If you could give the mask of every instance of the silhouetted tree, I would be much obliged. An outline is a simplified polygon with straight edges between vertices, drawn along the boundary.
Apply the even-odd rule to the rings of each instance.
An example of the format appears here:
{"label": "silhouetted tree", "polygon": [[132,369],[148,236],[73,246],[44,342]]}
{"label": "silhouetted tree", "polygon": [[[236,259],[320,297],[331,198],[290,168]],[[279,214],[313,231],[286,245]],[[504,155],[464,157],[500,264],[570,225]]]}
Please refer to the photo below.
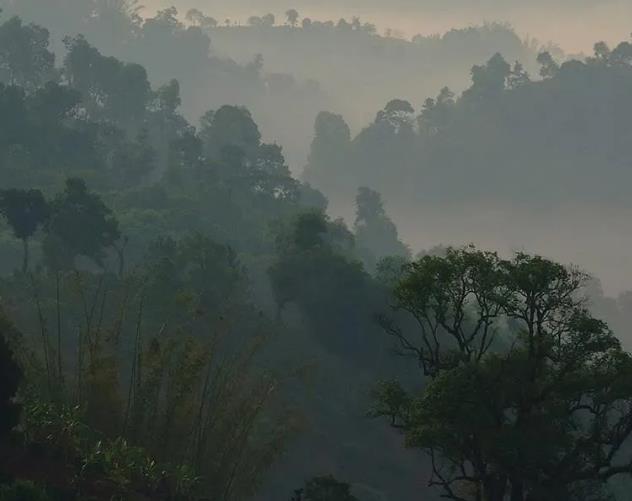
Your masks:
{"label": "silhouetted tree", "polygon": [[186,20],[200,27],[205,29],[209,29],[217,27],[218,21],[214,18],[206,15],[198,9],[191,9],[187,11],[185,16]]}
{"label": "silhouetted tree", "polygon": [[444,130],[449,126],[456,103],[454,94],[448,87],[443,87],[436,99],[428,98],[424,103],[419,119],[419,127],[421,132],[429,135],[433,135]]}
{"label": "silhouetted tree", "polygon": [[616,46],[611,52],[609,56],[609,60],[610,64],[619,65],[628,65],[632,64],[632,43],[625,41]]}
{"label": "silhouetted tree", "polygon": [[511,72],[511,67],[498,52],[483,66],[476,65],[471,69],[472,81],[472,86],[463,93],[463,99],[471,102],[493,100],[499,97],[506,88]]}
{"label": "silhouetted tree", "polygon": [[299,14],[297,10],[295,9],[289,9],[286,13],[286,17],[288,22],[290,26],[295,27],[298,23],[299,18]]}
{"label": "silhouetted tree", "polygon": [[[269,270],[273,289],[280,317],[288,304],[296,306],[320,342],[327,348],[337,353],[347,353],[352,350],[355,361],[361,361],[366,356],[372,356],[367,348],[366,339],[361,333],[373,327],[372,312],[379,302],[378,290],[374,287],[370,276],[354,256],[354,238],[341,221],[331,222],[324,214],[313,211],[299,214],[279,231],[277,237],[277,257]],[[362,349],[353,349],[358,343],[362,344]]]}
{"label": "silhouetted tree", "polygon": [[410,132],[412,131],[413,116],[415,111],[411,104],[407,101],[399,99],[395,99],[386,104],[384,109],[378,112],[375,122],[387,122],[398,134],[405,131]]}
{"label": "silhouetted tree", "polygon": [[158,88],[155,93],[155,97],[158,108],[160,111],[168,115],[175,114],[177,109],[179,108],[182,103],[180,92],[180,85],[177,79],[172,79],[169,83]]}
{"label": "silhouetted tree", "polygon": [[365,187],[360,187],[356,199],[356,217],[354,225],[354,230],[359,251],[363,255],[365,263],[369,269],[373,270],[380,259],[390,256],[409,257],[410,253],[406,246],[399,240],[397,228],[387,215],[383,205],[381,195],[377,192]]}
{"label": "silhouetted tree", "polygon": [[593,49],[595,57],[597,61],[606,62],[608,61],[610,57],[611,51],[609,47],[605,42],[601,41],[601,42],[596,42]]}
{"label": "silhouetted tree", "polygon": [[36,231],[45,224],[50,215],[50,208],[41,191],[37,190],[23,190],[11,189],[0,191],[0,212],[6,219],[12,229],[15,236],[23,242],[23,260],[22,269],[23,273],[27,273],[29,266],[29,241]]}
{"label": "silhouetted tree", "polygon": [[507,84],[510,89],[516,89],[522,87],[530,82],[530,78],[528,74],[521,63],[516,61],[513,66],[511,70],[510,74],[508,78]]}
{"label": "silhouetted tree", "polygon": [[351,150],[351,132],[349,127],[342,116],[322,111],[317,117],[315,123],[314,137],[312,141],[308,162],[304,176],[307,181],[326,192],[331,192],[335,183],[346,184],[349,173],[348,166]]}
{"label": "silhouetted tree", "polygon": [[273,144],[262,144],[259,148],[256,159],[249,170],[251,179],[252,188],[256,193],[265,195],[274,199],[297,202],[299,195],[299,191],[298,183],[293,179],[283,156],[282,149],[279,145]]}
{"label": "silhouetted tree", "polygon": [[550,78],[555,76],[559,70],[559,65],[555,61],[552,56],[549,52],[541,52],[537,57],[537,62],[541,65],[540,74],[543,78]]}
{"label": "silhouetted tree", "polygon": [[262,25],[268,27],[272,27],[275,25],[276,19],[274,15],[275,14],[269,13],[261,17]]}
{"label": "silhouetted tree", "polygon": [[237,147],[241,149],[248,159],[255,159],[261,140],[261,134],[249,111],[245,108],[233,106],[224,106],[215,111],[208,111],[201,119],[200,135],[207,156],[214,159],[219,159],[223,150],[227,147]]}

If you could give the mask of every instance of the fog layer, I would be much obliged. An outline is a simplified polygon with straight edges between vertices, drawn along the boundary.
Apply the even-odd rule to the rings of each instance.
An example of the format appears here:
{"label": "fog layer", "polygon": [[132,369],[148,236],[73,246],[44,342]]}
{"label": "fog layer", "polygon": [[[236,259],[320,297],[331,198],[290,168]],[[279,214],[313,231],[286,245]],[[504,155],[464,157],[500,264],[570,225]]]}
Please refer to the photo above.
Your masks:
{"label": "fog layer", "polygon": [[150,9],[174,5],[184,9],[194,7],[204,10],[223,19],[229,17],[243,23],[254,13],[264,14],[270,11],[281,16],[289,7],[300,9],[300,13],[306,16],[326,19],[358,15],[370,19],[382,29],[390,28],[397,29],[408,36],[446,31],[452,28],[490,21],[508,21],[520,32],[538,38],[544,42],[553,41],[558,43],[569,52],[590,51],[595,40],[605,40],[611,43],[626,37],[630,31],[629,20],[632,15],[632,2],[628,0],[584,0],[524,1],[482,0],[476,1],[454,0],[397,0],[385,2],[377,0],[297,0],[290,2],[286,0],[275,0],[265,3],[249,0],[148,0],[144,3]]}

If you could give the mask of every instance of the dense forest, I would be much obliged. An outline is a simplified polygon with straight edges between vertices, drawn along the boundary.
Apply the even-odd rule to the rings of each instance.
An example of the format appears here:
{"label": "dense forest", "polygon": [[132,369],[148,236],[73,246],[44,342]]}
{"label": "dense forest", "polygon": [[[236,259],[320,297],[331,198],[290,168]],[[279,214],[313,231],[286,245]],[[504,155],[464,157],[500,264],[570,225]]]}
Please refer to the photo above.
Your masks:
{"label": "dense forest", "polygon": [[[567,200],[586,202],[601,201],[607,193],[610,204],[628,205],[629,201],[624,187],[630,182],[628,169],[630,126],[627,118],[632,104],[626,93],[632,79],[632,45],[625,40],[613,49],[602,43],[595,44],[595,54],[584,61],[572,60],[560,64],[547,52],[539,54],[539,78],[533,79],[520,63],[510,64],[498,53],[484,64],[473,67],[471,86],[458,96],[446,86],[433,98],[426,99],[418,112],[408,101],[393,100],[378,112],[374,122],[352,138],[342,117],[323,114],[318,118],[307,178],[325,187],[338,181],[327,169],[336,169],[335,165],[345,165],[346,183],[338,187],[344,196],[359,182],[368,183],[388,195],[395,193],[412,201],[427,200],[435,204],[444,201],[450,184],[452,197],[467,201],[490,196],[493,189],[495,199],[520,204],[549,203],[562,197]],[[320,160],[321,150],[338,158]],[[463,180],[458,186],[453,186],[454,177]]]}
{"label": "dense forest", "polygon": [[222,13],[166,8],[142,19],[141,2],[90,0],[5,0],[7,12],[44,25],[50,30],[55,53],[63,52],[63,38],[68,35],[89,34],[90,42],[102,52],[128,62],[143,62],[153,85],[161,85],[176,77],[183,89],[182,113],[191,121],[198,122],[201,110],[229,104],[247,105],[268,139],[273,138],[283,144],[296,173],[305,165],[315,117],[322,110],[336,110],[345,114],[355,127],[360,128],[367,123],[375,105],[397,96],[409,99],[434,94],[445,84],[461,91],[466,86],[468,68],[501,50],[510,61],[520,60],[530,68],[536,66],[537,42],[522,40],[510,27],[498,24],[454,30],[438,36],[419,36],[409,42],[390,32],[380,35],[372,24],[357,17],[323,21],[301,17],[299,12],[289,9],[290,16],[281,11],[248,16],[242,21],[220,17]]}
{"label": "dense forest", "polygon": [[[194,9],[181,18],[173,8],[144,19],[135,2],[100,0],[8,0],[0,17],[0,500],[362,501],[448,499],[459,501],[625,501],[632,469],[632,356],[624,349],[631,344],[632,292],[609,296],[598,279],[578,268],[528,252],[487,251],[473,245],[410,244],[394,222],[410,213],[409,226],[423,226],[427,208],[471,207],[482,201],[504,209],[528,212],[561,204],[603,204],[625,212],[628,207],[632,43],[596,44],[593,57],[563,61],[561,53],[526,44],[507,26],[493,24],[407,41],[355,18],[334,23],[303,19],[291,8],[283,21],[254,15],[247,26],[233,26]],[[346,112],[361,124],[367,108],[387,103],[356,135],[344,117]],[[285,140],[293,144],[295,160],[311,140],[305,171],[285,158]],[[429,64],[442,60],[428,79]],[[394,84],[377,85],[386,75]]]}
{"label": "dense forest", "polygon": [[[336,212],[347,216],[354,210],[350,201],[359,186],[370,186],[383,194],[395,220],[403,222],[402,231],[417,247],[427,238],[435,245],[468,240],[509,249],[521,248],[529,241],[550,253],[580,260],[625,290],[629,276],[621,277],[622,268],[585,256],[579,249],[589,249],[593,256],[612,251],[611,260],[625,263],[631,212],[627,187],[631,181],[629,168],[631,127],[628,119],[632,104],[628,90],[632,82],[632,45],[626,40],[612,48],[601,42],[596,44],[594,55],[581,60],[557,61],[549,52],[539,54],[540,70],[530,75],[520,63],[510,63],[499,53],[471,69],[471,86],[459,95],[446,87],[419,106],[399,98],[388,102],[367,127],[354,135],[342,114],[322,112],[316,120],[314,137],[304,179],[325,192]],[[621,253],[602,245],[603,240],[622,239]],[[589,229],[602,221],[606,221],[601,238],[592,238]],[[424,214],[422,227],[413,215]]]}

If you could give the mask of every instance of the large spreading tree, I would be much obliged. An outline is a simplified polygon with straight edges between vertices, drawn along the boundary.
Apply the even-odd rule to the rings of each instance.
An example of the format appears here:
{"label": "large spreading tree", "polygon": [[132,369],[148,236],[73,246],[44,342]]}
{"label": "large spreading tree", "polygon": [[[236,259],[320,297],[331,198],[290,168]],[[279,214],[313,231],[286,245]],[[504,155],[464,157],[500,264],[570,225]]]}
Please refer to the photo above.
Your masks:
{"label": "large spreading tree", "polygon": [[440,487],[444,498],[461,501],[541,501],[605,499],[607,481],[618,475],[632,473],[632,454],[627,446],[632,432],[632,357],[625,352],[607,325],[589,314],[581,291],[588,277],[582,272],[536,256],[520,254],[507,261],[494,254],[467,248],[449,250],[445,256],[425,256],[410,265],[395,291],[396,309],[409,313],[416,328],[410,329],[384,318],[383,325],[406,353],[414,355],[428,380],[421,392],[411,393],[397,383],[382,383],[376,393],[375,414],[389,417],[393,425],[403,430],[408,446],[422,449],[430,455],[433,473],[429,484]]}

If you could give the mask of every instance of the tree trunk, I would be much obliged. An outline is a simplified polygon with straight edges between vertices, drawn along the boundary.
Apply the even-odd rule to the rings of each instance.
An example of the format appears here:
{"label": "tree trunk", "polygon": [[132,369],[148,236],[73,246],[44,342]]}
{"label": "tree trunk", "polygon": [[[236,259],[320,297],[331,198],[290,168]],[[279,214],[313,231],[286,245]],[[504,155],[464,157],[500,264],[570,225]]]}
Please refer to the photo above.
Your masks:
{"label": "tree trunk", "polygon": [[29,247],[28,240],[29,239],[26,238],[22,239],[23,245],[23,260],[22,271],[23,273],[27,273],[29,266]]}

